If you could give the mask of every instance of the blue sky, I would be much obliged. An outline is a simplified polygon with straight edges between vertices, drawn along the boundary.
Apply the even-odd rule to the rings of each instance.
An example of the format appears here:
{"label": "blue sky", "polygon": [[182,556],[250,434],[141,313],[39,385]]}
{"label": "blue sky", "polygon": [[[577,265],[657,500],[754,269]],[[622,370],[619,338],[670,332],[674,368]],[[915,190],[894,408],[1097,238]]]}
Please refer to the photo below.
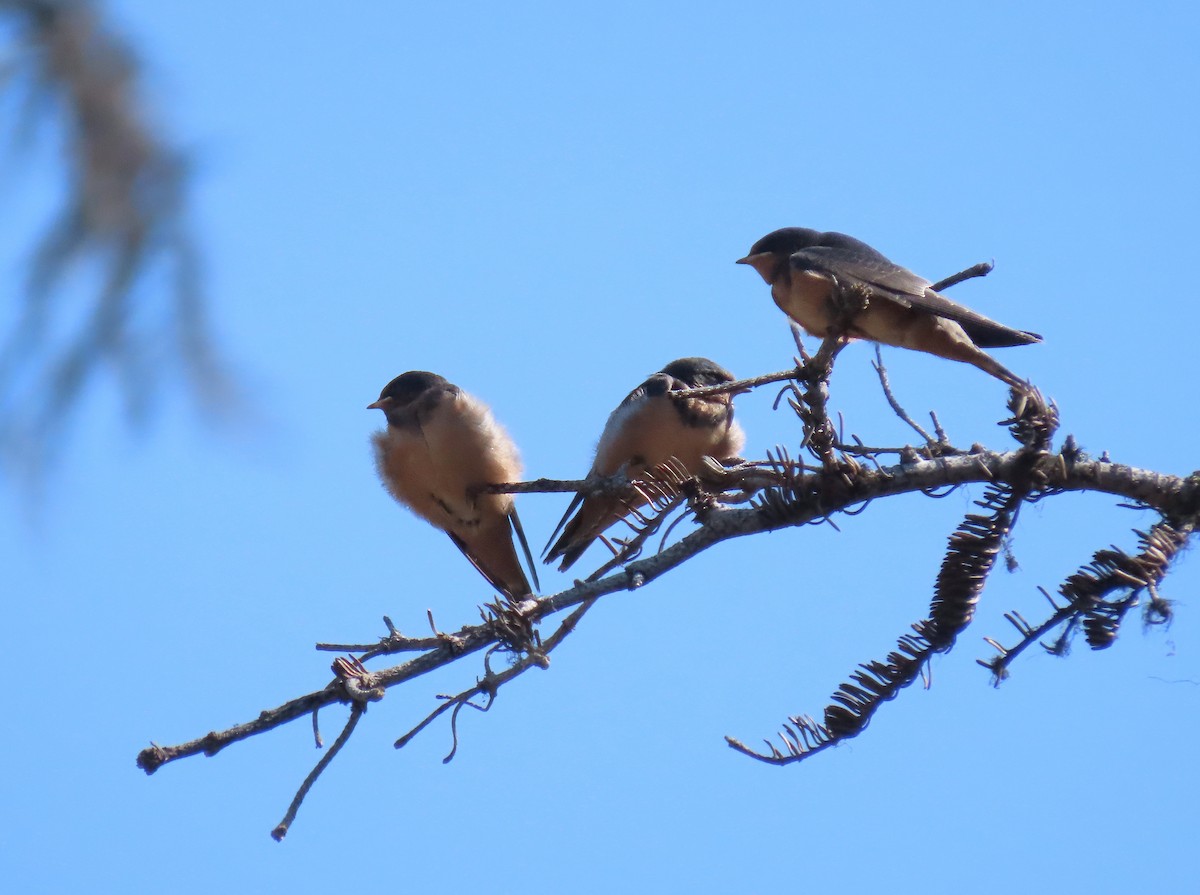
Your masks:
{"label": "blue sky", "polygon": [[[462,717],[458,758],[443,767],[450,733],[438,724],[399,754],[390,743],[480,669],[469,661],[388,694],[315,788],[283,845],[267,837],[317,756],[306,721],[144,778],[133,759],[146,742],[179,743],[325,685],[330,659],[313,642],[376,639],[386,613],[407,633],[471,623],[489,592],[444,536],[399,509],[376,483],[367,438],[382,420],[362,408],[404,369],[433,369],[489,401],[521,447],[529,476],[581,476],[607,413],[636,383],[674,357],[706,354],[745,377],[787,367],[793,350],[786,324],[754,272],[732,264],[760,235],[786,224],[848,231],[931,279],[995,258],[993,275],[955,288],[955,298],[1046,341],[999,355],[1060,404],[1064,431],[1120,462],[1184,475],[1196,468],[1195,351],[1197,25],[1193,4],[1058,9],[1042,4],[595,4],[361,4],[339,17],[321,3],[126,2],[110,10],[143,56],[155,111],[195,156],[194,216],[218,333],[257,410],[251,423],[210,430],[178,388],[143,435],[126,431],[112,381],[96,381],[33,522],[11,482],[0,496],[9,688],[0,846],[4,875],[21,892],[327,891],[338,885],[546,892],[725,892],[793,888],[938,892],[1181,891],[1194,883],[1200,683],[1196,562],[1185,556],[1164,591],[1181,604],[1175,626],[1145,635],[1133,621],[1111,651],[1056,660],[1031,653],[997,691],[974,660],[990,655],[982,636],[1011,640],[1005,610],[1041,617],[1041,596],[1109,542],[1127,546],[1154,519],[1099,497],[1067,496],[1025,509],[1014,545],[1022,571],[993,576],[977,620],[951,653],[934,661],[932,690],[908,689],[855,741],[793,768],[773,769],[733,754],[721,737],[760,741],[789,714],[819,711],[857,663],[882,656],[925,610],[946,539],[979,492],[889,501],[843,523],[724,543],[649,588],[604,599],[542,672],[506,687],[490,714]],[[955,443],[1005,446],[1003,387],[975,369],[887,351],[895,391],[916,416],[935,408]],[[51,140],[44,158],[10,155],[1,255],[10,285],[57,195]],[[832,402],[868,444],[908,440],[879,393],[864,345],[840,356]],[[766,389],[738,400],[751,455],[798,441],[798,425]],[[529,495],[518,503],[530,539],[543,544],[567,499]],[[547,568],[547,593],[570,582]],[[331,740],[343,715],[323,716]]]}

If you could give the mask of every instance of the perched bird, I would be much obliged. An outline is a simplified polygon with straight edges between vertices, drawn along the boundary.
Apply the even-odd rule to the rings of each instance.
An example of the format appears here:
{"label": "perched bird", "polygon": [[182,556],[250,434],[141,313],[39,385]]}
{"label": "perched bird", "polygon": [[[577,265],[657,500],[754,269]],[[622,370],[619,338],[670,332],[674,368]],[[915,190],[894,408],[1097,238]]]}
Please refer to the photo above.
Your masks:
{"label": "perched bird", "polygon": [[[725,369],[705,358],[690,357],[674,360],[631,392],[609,417],[596,449],[589,478],[610,476],[623,469],[630,479],[660,463],[674,457],[691,473],[699,471],[702,457],[709,456],[722,460],[736,457],[744,445],[744,433],[734,421],[733,391],[704,397],[674,398],[672,392],[732,382],[735,378]],[[545,563],[561,558],[560,572],[569,568],[604,530],[640,504],[636,496],[576,494],[551,538],[552,544],[546,550]]]}
{"label": "perched bird", "polygon": [[383,410],[388,426],[373,435],[377,469],[383,484],[396,500],[444,532],[491,585],[514,599],[530,595],[532,591],[516,554],[512,534],[517,535],[537,586],[532,557],[510,494],[474,493],[477,486],[518,481],[522,471],[516,447],[485,404],[437,374],[411,370],[390,381],[370,408]]}
{"label": "perched bird", "polygon": [[750,264],[770,286],[773,300],[784,313],[811,334],[823,337],[839,322],[839,303],[844,303],[843,290],[853,290],[850,303],[856,298],[866,301],[866,307],[852,316],[846,335],[924,352],[973,365],[1014,387],[1028,385],[981,349],[1040,343],[1041,335],[1012,329],[952,301],[931,288],[931,283],[893,262],[867,244],[844,234],[800,228],[783,228],[760,238],[737,264]]}

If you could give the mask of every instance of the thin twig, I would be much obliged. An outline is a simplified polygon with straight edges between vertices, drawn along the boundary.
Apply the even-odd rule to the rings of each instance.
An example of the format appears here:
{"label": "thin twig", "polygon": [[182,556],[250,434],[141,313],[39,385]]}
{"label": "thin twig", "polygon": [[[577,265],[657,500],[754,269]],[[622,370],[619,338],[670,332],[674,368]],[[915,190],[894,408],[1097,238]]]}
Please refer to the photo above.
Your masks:
{"label": "thin twig", "polygon": [[[399,749],[411,742],[416,736],[439,716],[459,703],[465,702],[477,695],[484,694],[494,695],[501,686],[522,674],[531,667],[543,667],[535,657],[526,657],[504,672],[488,674],[474,686],[453,697],[447,697],[447,701],[440,705],[414,727],[395,741],[394,748]],[[551,636],[543,640],[539,651],[544,656],[552,652],[575,627],[583,616],[595,602],[595,598],[584,602],[562,622]],[[447,760],[454,755],[453,750]]]}
{"label": "thin twig", "polygon": [[935,291],[942,291],[968,279],[986,276],[994,269],[994,262],[981,262],[936,282],[930,287]]}
{"label": "thin twig", "polygon": [[470,489],[471,496],[481,493],[558,493],[590,491],[595,488],[599,494],[607,487],[617,490],[629,482],[622,472],[612,476],[593,480],[568,479],[568,480],[541,478],[526,482],[485,484],[475,486]]}
{"label": "thin twig", "polygon": [[588,576],[588,580],[595,580],[640,555],[641,549],[646,540],[660,528],[662,523],[683,501],[682,496],[676,496],[652,517],[644,517],[644,522],[635,529],[634,535],[620,542],[618,551],[598,569]]}
{"label": "thin twig", "polygon": [[365,710],[367,704],[355,701],[351,706],[350,716],[344,728],[328,751],[319,761],[303,782],[289,806],[282,821],[272,831],[270,836],[277,841],[283,841],[304,799],[314,783],[336,756],[348,740]]}
{"label": "thin twig", "polygon": [[341,653],[362,653],[364,659],[383,654],[391,654],[409,651],[417,652],[435,648],[442,643],[437,637],[411,638],[390,635],[372,643],[359,644],[351,643],[317,643],[314,648],[319,651],[329,651]]}
{"label": "thin twig", "polygon": [[936,412],[931,410],[929,412],[936,436],[938,445],[949,445],[949,440],[947,435],[940,422]]}
{"label": "thin twig", "polygon": [[687,389],[674,390],[670,392],[671,398],[697,398],[732,392],[746,391],[767,384],[796,379],[799,374],[797,367],[792,369],[745,379],[733,381],[716,385]]}
{"label": "thin twig", "polygon": [[938,442],[923,428],[917,424],[898,401],[891,388],[886,368],[883,362],[880,345],[876,342],[875,347],[876,361],[872,364],[878,375],[879,380],[886,399],[897,416],[919,434],[928,446]]}

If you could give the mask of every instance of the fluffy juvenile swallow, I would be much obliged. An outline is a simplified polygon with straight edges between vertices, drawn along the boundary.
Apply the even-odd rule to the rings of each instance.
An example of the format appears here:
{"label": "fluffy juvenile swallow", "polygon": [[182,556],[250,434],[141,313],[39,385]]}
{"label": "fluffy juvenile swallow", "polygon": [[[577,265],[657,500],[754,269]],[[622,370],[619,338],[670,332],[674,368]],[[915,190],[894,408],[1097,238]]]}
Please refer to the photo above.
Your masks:
{"label": "fluffy juvenile swallow", "polygon": [[956,303],[931,288],[932,283],[893,262],[867,244],[844,234],[800,228],[783,228],[760,238],[738,263],[751,265],[770,286],[773,300],[782,311],[812,335],[825,337],[838,318],[837,303],[839,290],[857,289],[868,305],[853,317],[846,335],[924,352],[973,365],[1014,387],[1028,385],[981,349],[1033,344],[1042,340],[1039,334],[1012,329]]}
{"label": "fluffy juvenile swallow", "polygon": [[[734,421],[733,393],[727,392],[707,397],[675,398],[673,392],[735,381],[728,371],[708,359],[692,357],[674,360],[631,392],[610,415],[598,443],[589,478],[610,476],[623,469],[630,478],[673,457],[692,473],[699,471],[703,456],[724,460],[737,456],[744,445],[744,433]],[[632,496],[576,494],[551,538],[545,557],[547,564],[561,557],[560,571],[568,569],[604,530],[638,505],[638,498]]]}
{"label": "fluffy juvenile swallow", "polygon": [[537,584],[533,561],[510,494],[472,493],[480,485],[519,481],[522,469],[515,445],[484,403],[434,373],[410,370],[389,382],[368,409],[382,409],[387,419],[387,428],[373,435],[377,469],[383,484],[396,500],[445,533],[492,586],[510,597],[519,598],[533,593],[514,548],[512,533],[516,533]]}

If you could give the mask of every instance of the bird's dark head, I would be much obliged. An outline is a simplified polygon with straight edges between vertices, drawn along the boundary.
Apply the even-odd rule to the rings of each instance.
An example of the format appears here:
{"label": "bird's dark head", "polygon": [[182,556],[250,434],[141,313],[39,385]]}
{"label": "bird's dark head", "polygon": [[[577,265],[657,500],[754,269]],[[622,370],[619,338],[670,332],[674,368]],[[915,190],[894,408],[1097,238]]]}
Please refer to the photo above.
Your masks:
{"label": "bird's dark head", "polygon": [[366,409],[380,409],[387,413],[391,410],[408,406],[432,390],[452,387],[443,376],[424,371],[409,371],[391,380],[382,390],[378,400],[369,405]]}
{"label": "bird's dark head", "polygon": [[779,274],[786,266],[789,257],[796,251],[819,244],[824,233],[807,228],[789,227],[774,231],[759,239],[751,248],[747,255],[735,263],[751,265],[768,284],[772,284]]}
{"label": "bird's dark head", "polygon": [[712,386],[734,381],[734,376],[727,370],[709,359],[700,357],[689,357],[675,360],[666,365],[661,372],[680,381],[690,388]]}

